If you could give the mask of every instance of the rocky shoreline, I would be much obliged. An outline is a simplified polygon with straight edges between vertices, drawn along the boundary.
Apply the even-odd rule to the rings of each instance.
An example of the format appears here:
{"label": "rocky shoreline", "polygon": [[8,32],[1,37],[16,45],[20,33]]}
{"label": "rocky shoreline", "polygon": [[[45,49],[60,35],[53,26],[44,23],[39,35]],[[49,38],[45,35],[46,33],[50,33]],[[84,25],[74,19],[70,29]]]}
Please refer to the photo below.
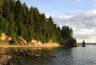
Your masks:
{"label": "rocky shoreline", "polygon": [[46,54],[34,53],[31,51],[26,49],[24,50],[19,50],[15,49],[15,51],[16,55],[24,57],[25,57],[38,58],[50,58],[55,57],[57,56]]}

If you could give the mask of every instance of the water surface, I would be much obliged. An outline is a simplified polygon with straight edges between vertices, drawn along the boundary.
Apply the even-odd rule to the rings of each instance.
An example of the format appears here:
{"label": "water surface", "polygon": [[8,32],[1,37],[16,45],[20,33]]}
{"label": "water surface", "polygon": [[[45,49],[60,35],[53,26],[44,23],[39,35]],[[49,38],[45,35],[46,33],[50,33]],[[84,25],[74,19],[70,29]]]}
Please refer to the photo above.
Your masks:
{"label": "water surface", "polygon": [[83,47],[69,48],[50,48],[52,49],[44,48],[37,48],[39,49],[35,48],[28,48],[26,49],[30,50],[35,53],[38,54],[46,54],[56,56],[56,57],[43,58],[39,58],[25,57],[20,56],[16,55],[17,54],[13,51],[16,49],[25,49],[27,48],[0,48],[0,54],[3,55],[9,55],[13,56],[14,61],[13,59],[13,61],[14,65],[96,65],[96,46],[90,45],[89,46]]}

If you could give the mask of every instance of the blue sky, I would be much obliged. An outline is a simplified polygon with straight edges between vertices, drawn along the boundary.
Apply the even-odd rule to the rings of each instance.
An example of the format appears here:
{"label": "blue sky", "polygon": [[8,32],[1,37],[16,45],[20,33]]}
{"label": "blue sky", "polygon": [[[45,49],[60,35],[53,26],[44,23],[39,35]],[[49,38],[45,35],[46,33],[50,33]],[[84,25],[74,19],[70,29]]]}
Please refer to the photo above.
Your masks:
{"label": "blue sky", "polygon": [[95,40],[96,38],[96,32],[95,34],[96,30],[96,0],[21,0],[22,4],[23,3],[25,2],[29,8],[32,6],[36,7],[40,10],[38,11],[45,13],[47,17],[50,16],[52,16],[54,20],[54,21],[57,25],[61,27],[65,25],[67,25],[73,28],[74,34],[74,36],[77,40],[77,42],[82,42],[82,40],[85,40],[87,42],[96,42]]}
{"label": "blue sky", "polygon": [[21,1],[26,3],[29,7],[33,6],[37,7],[40,11],[46,13],[44,14],[59,16],[67,14],[72,15],[79,13],[76,11],[86,11],[92,9],[94,9],[96,7],[95,4],[96,3],[95,0],[21,0]]}

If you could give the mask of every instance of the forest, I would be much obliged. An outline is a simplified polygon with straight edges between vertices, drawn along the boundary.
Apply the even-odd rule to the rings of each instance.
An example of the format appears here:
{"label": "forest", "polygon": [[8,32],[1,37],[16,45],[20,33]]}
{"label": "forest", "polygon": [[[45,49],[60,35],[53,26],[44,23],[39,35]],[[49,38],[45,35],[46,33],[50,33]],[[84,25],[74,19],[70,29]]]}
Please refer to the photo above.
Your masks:
{"label": "forest", "polygon": [[33,7],[33,6],[29,8],[26,4],[27,3],[23,3],[23,4],[19,1],[21,0],[0,0],[0,33],[2,33],[2,32],[7,34],[8,35],[12,37],[12,44],[14,44],[18,42],[18,38],[20,37],[24,38],[27,42],[29,42],[33,39],[40,41],[43,43],[45,42],[49,42],[51,40],[54,42],[60,43],[62,45],[69,46],[73,47],[76,46],[76,40],[73,36],[73,32],[72,28],[71,28],[65,24],[66,25],[61,28],[55,24],[53,18],[51,16],[47,18],[45,14],[40,12],[38,9],[39,8]]}

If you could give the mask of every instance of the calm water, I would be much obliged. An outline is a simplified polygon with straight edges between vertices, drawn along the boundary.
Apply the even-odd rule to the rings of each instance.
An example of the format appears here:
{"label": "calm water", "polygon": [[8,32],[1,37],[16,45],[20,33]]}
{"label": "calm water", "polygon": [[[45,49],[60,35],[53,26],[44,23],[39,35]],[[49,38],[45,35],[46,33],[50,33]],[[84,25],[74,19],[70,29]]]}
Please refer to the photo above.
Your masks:
{"label": "calm water", "polygon": [[[28,49],[37,54],[39,53],[40,54],[48,54],[56,56],[57,57],[44,58],[40,59],[42,58],[35,58],[27,57],[17,56],[15,52],[14,51],[16,48],[0,48],[0,54],[3,55],[1,54],[6,55],[12,55],[14,60],[13,61],[14,65],[96,65],[96,46],[90,45],[89,46],[83,47],[69,48],[58,48],[50,49],[42,48],[44,49],[40,48],[36,49],[37,48],[31,49],[33,48],[27,48]],[[25,48],[21,48],[24,49],[27,49]],[[18,49],[22,49],[20,48],[18,48]]]}

